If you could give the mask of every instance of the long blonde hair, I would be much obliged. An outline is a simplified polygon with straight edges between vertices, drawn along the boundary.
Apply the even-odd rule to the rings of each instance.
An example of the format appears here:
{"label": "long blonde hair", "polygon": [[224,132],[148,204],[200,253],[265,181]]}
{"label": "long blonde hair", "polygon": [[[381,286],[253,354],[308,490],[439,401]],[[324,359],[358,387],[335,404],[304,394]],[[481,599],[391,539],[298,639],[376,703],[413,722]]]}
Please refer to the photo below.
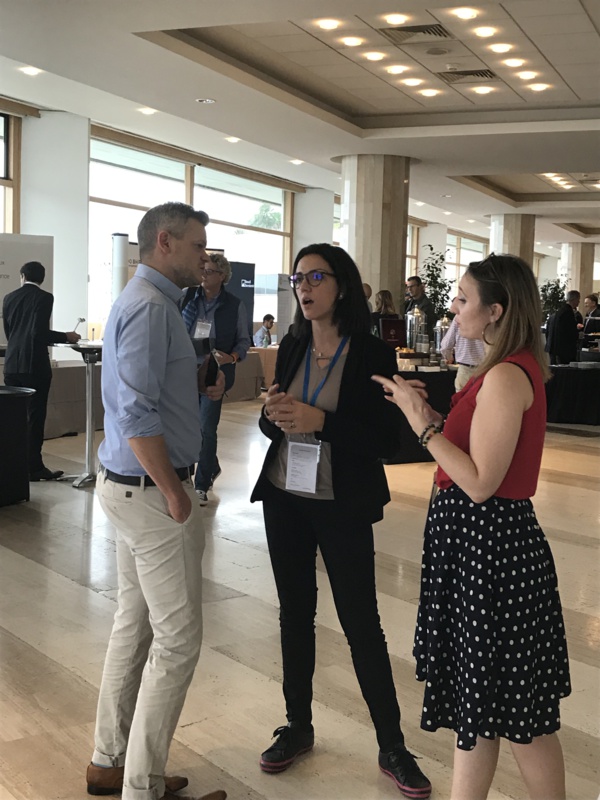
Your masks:
{"label": "long blonde hair", "polygon": [[376,305],[375,310],[383,315],[394,314],[396,313],[392,295],[389,290],[380,290],[375,296]]}
{"label": "long blonde hair", "polygon": [[528,264],[519,257],[504,254],[500,255],[490,254],[485,260],[470,265],[466,274],[477,283],[481,303],[488,306],[499,304],[503,310],[501,316],[495,324],[491,344],[474,374],[480,376],[509,356],[524,350],[532,353],[540,368],[543,378],[546,382],[551,376],[542,344],[541,331],[542,312],[539,291],[532,270]]}

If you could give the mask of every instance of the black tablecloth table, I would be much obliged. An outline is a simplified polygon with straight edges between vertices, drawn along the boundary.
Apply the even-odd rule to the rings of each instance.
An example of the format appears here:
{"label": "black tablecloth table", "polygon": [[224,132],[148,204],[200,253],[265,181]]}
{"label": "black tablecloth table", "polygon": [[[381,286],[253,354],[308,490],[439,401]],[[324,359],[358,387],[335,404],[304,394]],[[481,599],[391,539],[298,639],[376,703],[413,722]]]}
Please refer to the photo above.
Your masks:
{"label": "black tablecloth table", "polygon": [[[445,415],[449,412],[451,399],[455,391],[454,384],[456,373],[453,369],[439,372],[422,372],[408,371],[399,373],[405,380],[416,379],[423,381],[426,385],[428,396],[428,401],[435,410]],[[401,447],[399,452],[393,457],[385,461],[386,464],[414,463],[419,462],[431,462],[435,459],[418,443],[418,437],[411,429],[403,414],[401,420]]]}
{"label": "black tablecloth table", "polygon": [[547,421],[551,423],[562,423],[600,425],[600,368],[579,368],[564,366],[551,367],[553,377],[546,385],[547,413]]}

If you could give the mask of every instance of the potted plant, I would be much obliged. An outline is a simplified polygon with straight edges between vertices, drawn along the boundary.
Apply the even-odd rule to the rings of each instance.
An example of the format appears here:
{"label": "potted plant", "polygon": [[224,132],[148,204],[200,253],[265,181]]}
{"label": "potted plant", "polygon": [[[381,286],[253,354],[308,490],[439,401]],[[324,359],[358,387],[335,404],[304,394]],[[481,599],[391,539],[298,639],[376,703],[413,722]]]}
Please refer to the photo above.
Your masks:
{"label": "potted plant", "polygon": [[545,281],[540,287],[540,296],[542,305],[543,317],[545,323],[549,316],[557,311],[565,301],[566,287],[566,283],[559,278],[554,279]]}
{"label": "potted plant", "polygon": [[429,255],[424,259],[422,267],[419,273],[424,284],[426,284],[426,293],[434,307],[436,319],[440,319],[449,313],[449,311],[452,282],[444,277],[445,261],[445,252],[435,251],[432,245],[428,244],[423,246],[429,249]]}

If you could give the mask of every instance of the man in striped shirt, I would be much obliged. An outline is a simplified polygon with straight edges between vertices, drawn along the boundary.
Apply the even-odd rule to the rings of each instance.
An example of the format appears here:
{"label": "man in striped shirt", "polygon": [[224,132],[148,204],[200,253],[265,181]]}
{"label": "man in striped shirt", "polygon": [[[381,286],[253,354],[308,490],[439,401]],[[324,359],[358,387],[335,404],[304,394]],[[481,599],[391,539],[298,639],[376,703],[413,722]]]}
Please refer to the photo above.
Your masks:
{"label": "man in striped shirt", "polygon": [[455,317],[441,343],[441,351],[443,356],[449,364],[456,363],[458,367],[455,380],[455,388],[457,392],[462,390],[483,358],[484,354],[484,341],[468,339],[460,335],[456,319]]}

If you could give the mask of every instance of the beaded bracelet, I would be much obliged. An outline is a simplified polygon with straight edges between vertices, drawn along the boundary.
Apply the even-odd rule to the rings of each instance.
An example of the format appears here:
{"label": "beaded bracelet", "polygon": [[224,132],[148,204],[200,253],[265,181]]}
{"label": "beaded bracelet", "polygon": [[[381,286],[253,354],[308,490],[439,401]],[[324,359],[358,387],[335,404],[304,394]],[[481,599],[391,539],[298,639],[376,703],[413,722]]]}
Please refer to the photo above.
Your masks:
{"label": "beaded bracelet", "polygon": [[441,424],[432,423],[428,424],[419,437],[418,441],[421,446],[427,451],[428,444],[431,438],[437,433],[441,433],[443,429],[445,420],[443,420]]}
{"label": "beaded bracelet", "polygon": [[418,440],[419,445],[423,446],[424,438],[429,431],[437,427],[435,423],[429,423],[425,428],[419,437]]}

